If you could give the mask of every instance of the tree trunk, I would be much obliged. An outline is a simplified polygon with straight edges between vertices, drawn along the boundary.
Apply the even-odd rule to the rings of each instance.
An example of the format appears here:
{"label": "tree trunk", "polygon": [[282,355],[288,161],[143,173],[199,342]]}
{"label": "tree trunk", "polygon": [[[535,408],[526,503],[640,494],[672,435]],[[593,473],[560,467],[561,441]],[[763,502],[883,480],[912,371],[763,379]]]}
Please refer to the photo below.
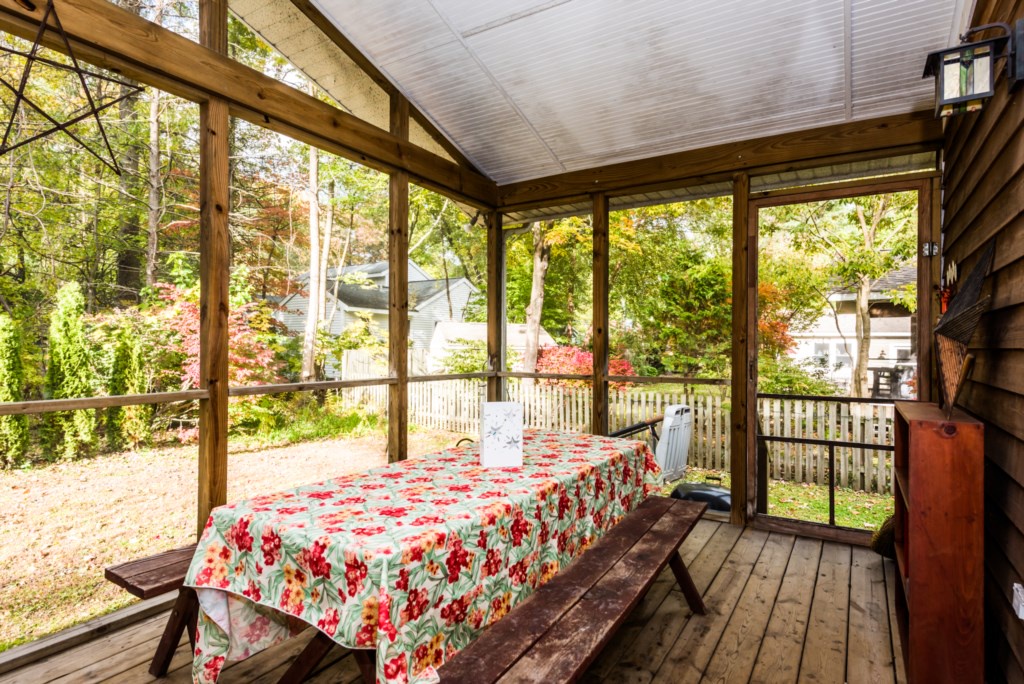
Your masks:
{"label": "tree trunk", "polygon": [[[138,147],[132,143],[124,146],[124,155],[122,160],[123,172],[119,179],[119,190],[121,194],[119,245],[116,261],[116,283],[118,291],[115,298],[119,301],[137,302],[141,285],[141,260],[139,250],[138,238],[140,231],[140,218],[137,205],[128,199],[134,197],[138,185],[137,178],[139,170],[140,156]],[[122,127],[134,132],[134,125],[137,120],[136,108],[141,94],[137,91],[118,103],[118,115]],[[138,15],[138,5],[132,5],[130,9]],[[124,95],[127,86],[121,86],[120,95]]]}
{"label": "tree trunk", "polygon": [[334,222],[334,208],[333,204],[335,188],[335,184],[333,180],[328,183],[328,203],[326,212],[324,233],[321,253],[319,290],[320,302],[319,312],[320,320],[324,320],[326,312],[326,288],[327,276]]}
{"label": "tree trunk", "polygon": [[523,362],[523,372],[532,373],[536,371],[544,296],[544,287],[551,254],[551,247],[546,238],[546,229],[551,223],[534,222],[532,226],[533,244],[533,267],[530,302],[526,310],[526,337],[524,345]]}
{"label": "tree trunk", "polygon": [[319,168],[319,150],[315,147],[309,146],[309,183],[308,187],[309,203],[309,254],[308,303],[304,333],[301,373],[302,381],[307,382],[316,380],[316,336],[320,315],[320,308],[323,297],[320,290],[321,276],[321,255],[318,200]]}
{"label": "tree trunk", "polygon": [[871,336],[870,302],[871,284],[871,278],[862,275],[857,284],[855,303],[856,331],[856,355],[852,370],[852,397],[870,397],[871,389],[868,382],[868,370]]}
{"label": "tree trunk", "polygon": [[147,228],[146,271],[145,282],[148,287],[155,286],[158,262],[159,228],[162,210],[162,195],[160,129],[160,91],[150,88],[149,93],[150,97],[149,126],[149,150],[148,181],[149,187],[147,209]]}

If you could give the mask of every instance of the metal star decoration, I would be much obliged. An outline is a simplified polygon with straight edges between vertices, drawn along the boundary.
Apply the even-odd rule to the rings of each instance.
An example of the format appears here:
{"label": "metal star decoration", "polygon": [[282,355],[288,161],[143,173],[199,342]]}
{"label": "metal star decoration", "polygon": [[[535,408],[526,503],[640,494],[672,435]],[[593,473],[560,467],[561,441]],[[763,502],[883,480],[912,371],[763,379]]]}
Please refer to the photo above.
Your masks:
{"label": "metal star decoration", "polygon": [[[63,132],[118,175],[121,171],[99,114],[103,111],[142,91],[140,86],[85,69],[79,63],[54,7],[53,0],[48,0],[35,40],[29,52],[23,52],[0,44],[0,52],[20,57],[25,59],[25,67],[17,87],[0,75],[0,85],[15,95],[10,117],[5,128],[0,146],[0,156],[29,143],[59,131]],[[74,112],[64,121],[45,111],[42,106],[26,94],[33,67],[38,63],[54,69],[73,74],[84,93],[87,105],[83,110]],[[12,134],[15,130],[19,112],[22,107],[28,107],[49,122],[50,127],[12,143]],[[48,59],[38,55],[47,29],[57,31],[71,64]],[[107,157],[95,150],[70,128],[91,118],[94,119],[104,145]],[[87,85],[86,77],[99,81],[110,83],[121,87],[121,95],[99,105]],[[30,0],[18,0],[26,9],[35,10],[35,4]],[[52,16],[53,26],[48,23]]]}

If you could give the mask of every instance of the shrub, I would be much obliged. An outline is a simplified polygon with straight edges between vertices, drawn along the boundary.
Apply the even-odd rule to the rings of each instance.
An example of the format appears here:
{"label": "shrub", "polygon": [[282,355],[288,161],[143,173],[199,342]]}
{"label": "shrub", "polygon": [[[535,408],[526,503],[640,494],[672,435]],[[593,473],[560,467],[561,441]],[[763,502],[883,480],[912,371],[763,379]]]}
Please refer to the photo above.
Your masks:
{"label": "shrub", "polygon": [[[151,380],[147,356],[141,336],[129,326],[118,330],[107,388],[109,395],[144,394],[151,390]],[[127,446],[133,448],[150,442],[152,434],[153,405],[137,405],[136,406],[112,407],[107,410],[106,425],[108,444],[115,450]]]}
{"label": "shrub", "polygon": [[[50,316],[49,351],[46,380],[46,394],[54,399],[89,397],[95,394],[96,375],[85,330],[84,317],[85,302],[79,284],[72,282],[58,289],[56,306]],[[51,445],[64,459],[72,459],[90,452],[95,442],[97,427],[96,413],[90,409],[49,414],[47,420],[47,434]]]}
{"label": "shrub", "polygon": [[758,362],[758,391],[767,394],[791,394],[809,396],[834,396],[838,394],[838,387],[826,377],[825,370],[808,362],[799,362],[787,356],[775,357],[761,355]]}
{"label": "shrub", "polygon": [[[13,320],[5,314],[0,314],[0,402],[22,401],[23,395],[24,375],[20,351],[21,343],[19,330]],[[0,466],[7,468],[19,466],[26,458],[28,442],[28,417],[23,415],[10,415],[0,417]]]}
{"label": "shrub", "polygon": [[[536,371],[540,373],[581,374],[589,375],[593,373],[593,353],[578,347],[566,345],[543,347],[539,350]],[[636,374],[632,365],[627,359],[609,359],[609,375],[618,376],[631,376]],[[555,380],[561,384],[585,386],[589,384],[590,380]],[[611,388],[623,387],[629,383],[610,383]]]}

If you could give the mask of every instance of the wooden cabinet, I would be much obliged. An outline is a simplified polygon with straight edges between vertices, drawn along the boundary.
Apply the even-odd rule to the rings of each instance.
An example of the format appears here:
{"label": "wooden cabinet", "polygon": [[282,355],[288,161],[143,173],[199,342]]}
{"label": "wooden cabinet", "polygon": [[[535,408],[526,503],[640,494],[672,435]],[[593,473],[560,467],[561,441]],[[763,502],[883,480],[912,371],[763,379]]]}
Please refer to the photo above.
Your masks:
{"label": "wooden cabinet", "polygon": [[956,409],[949,421],[936,404],[921,402],[897,402],[896,407],[895,438],[895,534],[898,574],[901,580],[896,587],[896,611],[909,683],[982,682],[984,677],[983,628],[984,545],[983,518],[983,424]]}

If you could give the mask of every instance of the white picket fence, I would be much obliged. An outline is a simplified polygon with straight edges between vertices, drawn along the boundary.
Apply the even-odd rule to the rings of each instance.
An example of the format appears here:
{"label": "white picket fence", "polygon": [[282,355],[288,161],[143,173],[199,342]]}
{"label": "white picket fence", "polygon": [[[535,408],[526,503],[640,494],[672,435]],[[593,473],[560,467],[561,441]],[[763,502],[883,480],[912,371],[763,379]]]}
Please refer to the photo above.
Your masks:
{"label": "white picket fence", "polygon": [[[609,392],[609,425],[611,432],[661,415],[669,404],[687,404],[693,412],[693,432],[687,463],[693,467],[715,470],[728,470],[730,455],[730,408],[727,386],[680,386],[679,392],[646,391],[636,386]],[[840,398],[825,400],[758,398],[761,434],[771,436],[798,437],[871,444],[893,444],[894,405],[890,404],[851,403]],[[409,384],[409,423],[425,428],[474,435],[478,432],[480,405],[486,393],[483,381],[459,379]],[[573,387],[537,382],[508,381],[506,398],[524,405],[525,425],[530,428],[589,432],[591,419],[592,398],[590,386]],[[891,451],[836,446],[836,484],[877,493],[890,492],[894,475]],[[767,440],[769,478],[799,482],[827,484],[828,446],[784,444]],[[387,387],[379,386],[343,390],[346,400],[370,410],[387,411]]]}
{"label": "white picket fence", "polygon": [[[893,445],[894,404],[854,403],[840,399],[818,400],[788,398],[758,398],[758,405],[761,433],[768,436],[794,437],[866,444]],[[837,485],[877,493],[891,492],[894,475],[892,452],[880,449],[854,448],[837,445],[835,449]],[[824,484],[828,483],[828,446],[821,445],[785,444],[767,440],[769,477],[773,479]]]}

